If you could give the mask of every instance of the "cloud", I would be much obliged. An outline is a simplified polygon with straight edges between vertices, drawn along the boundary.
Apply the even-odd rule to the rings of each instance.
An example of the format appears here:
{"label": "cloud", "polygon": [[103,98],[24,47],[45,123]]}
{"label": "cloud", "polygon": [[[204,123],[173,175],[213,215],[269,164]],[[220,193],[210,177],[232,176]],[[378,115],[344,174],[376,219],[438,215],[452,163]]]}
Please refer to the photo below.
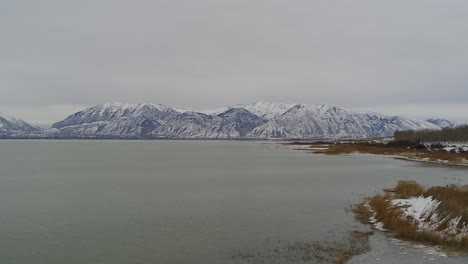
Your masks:
{"label": "cloud", "polygon": [[[468,43],[468,18],[465,13],[468,2],[451,0],[442,2],[430,0],[376,2],[371,0],[355,1],[322,0],[316,1],[252,0],[146,1],[101,0],[65,1],[51,0],[31,1],[3,1],[0,5],[0,30],[2,34],[0,45],[0,111],[11,110],[10,114],[25,113],[35,108],[44,116],[37,120],[53,120],[60,105],[79,105],[88,106],[108,102],[151,102],[193,109],[211,108],[226,105],[260,100],[282,102],[323,103],[353,108],[382,108],[389,105],[398,110],[407,105],[451,106],[464,104],[468,99],[468,53],[464,52]],[[447,118],[462,118],[454,111],[445,111]],[[407,107],[408,111],[418,111],[413,107]],[[432,116],[440,113],[427,112]]]}

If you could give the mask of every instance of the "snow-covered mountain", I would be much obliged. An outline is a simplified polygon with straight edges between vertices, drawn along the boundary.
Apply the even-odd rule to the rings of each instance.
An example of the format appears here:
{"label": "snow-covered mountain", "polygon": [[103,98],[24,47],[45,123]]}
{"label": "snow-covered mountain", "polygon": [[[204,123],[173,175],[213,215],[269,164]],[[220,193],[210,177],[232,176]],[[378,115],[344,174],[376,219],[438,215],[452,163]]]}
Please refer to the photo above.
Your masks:
{"label": "snow-covered mountain", "polygon": [[337,107],[324,105],[282,104],[263,102],[260,101],[250,104],[225,107],[217,110],[196,112],[176,109],[161,105],[153,104],[125,104],[117,103],[100,105],[80,111],[53,125],[52,129],[41,132],[44,137],[104,137],[133,138],[193,138],[197,139],[278,138],[319,139],[333,139],[383,137],[392,135],[396,130],[421,129],[440,129],[439,125],[428,122],[410,119],[398,116],[387,116],[376,113],[359,113]]}
{"label": "snow-covered mountain", "polygon": [[35,127],[20,119],[0,113],[0,135],[5,135],[19,133],[29,132],[33,131],[37,131],[40,129],[36,127]]}
{"label": "snow-covered mountain", "polygon": [[144,135],[152,132],[172,118],[176,118],[180,113],[169,107],[157,104],[131,104],[114,103],[95,106],[76,113],[53,125],[51,130],[44,132],[51,136],[78,137],[133,137]]}
{"label": "snow-covered mountain", "polygon": [[54,137],[138,137],[165,138],[239,138],[244,137],[254,128],[266,122],[265,120],[242,108],[230,108],[224,112],[217,115],[208,115],[201,113],[190,111],[182,111],[173,109],[162,105],[148,104],[128,104],[115,103],[95,106],[76,113],[68,117],[64,120],[54,124],[51,129],[44,132],[47,136]]}
{"label": "snow-covered mountain", "polygon": [[432,119],[426,119],[425,121],[436,125],[442,128],[452,128],[458,126],[458,124],[452,121],[445,119],[436,119],[430,118]]}
{"label": "snow-covered mountain", "polygon": [[162,122],[171,117],[178,115],[178,112],[173,109],[172,108],[157,104],[131,104],[114,103],[110,104],[105,104],[91,107],[67,117],[65,120],[55,123],[51,128],[61,128],[73,125],[89,124],[99,122],[123,121],[128,120],[137,122],[143,120],[148,120]]}
{"label": "snow-covered mountain", "polygon": [[309,105],[297,104],[285,113],[254,129],[251,133],[253,137],[266,138],[300,138],[323,139],[362,138],[370,138],[391,136],[396,130],[421,129],[440,129],[440,127],[424,121],[413,120],[397,116],[387,116],[375,113],[358,113],[345,109],[332,106],[322,105]]}

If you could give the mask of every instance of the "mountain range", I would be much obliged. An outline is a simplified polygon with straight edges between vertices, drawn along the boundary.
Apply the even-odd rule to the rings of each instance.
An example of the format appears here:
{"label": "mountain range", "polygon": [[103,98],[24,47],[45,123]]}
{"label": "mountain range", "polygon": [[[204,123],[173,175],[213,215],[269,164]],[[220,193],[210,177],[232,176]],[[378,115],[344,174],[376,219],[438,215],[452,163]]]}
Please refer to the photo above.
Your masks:
{"label": "mountain range", "polygon": [[206,139],[344,139],[388,137],[398,130],[405,130],[438,129],[456,126],[453,122],[443,119],[414,120],[400,116],[389,116],[377,113],[360,113],[333,106],[318,104],[313,105],[272,103],[258,101],[251,104],[228,106],[219,109],[200,111],[192,111],[173,108],[158,104],[133,104],[113,103],[94,106],[75,113],[56,123],[49,129],[40,129],[19,119],[0,114],[0,136],[4,137],[51,138],[123,138]]}

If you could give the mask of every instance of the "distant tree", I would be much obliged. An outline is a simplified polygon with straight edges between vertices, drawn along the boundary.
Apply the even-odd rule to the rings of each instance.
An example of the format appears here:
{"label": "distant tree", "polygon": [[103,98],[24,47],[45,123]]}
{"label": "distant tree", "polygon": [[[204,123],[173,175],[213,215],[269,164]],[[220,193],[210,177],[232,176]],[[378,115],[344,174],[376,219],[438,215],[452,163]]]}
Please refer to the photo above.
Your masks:
{"label": "distant tree", "polygon": [[413,130],[401,131],[397,131],[393,134],[396,141],[419,142],[468,142],[468,126],[461,126],[454,128],[448,128],[440,130],[419,130],[417,131]]}

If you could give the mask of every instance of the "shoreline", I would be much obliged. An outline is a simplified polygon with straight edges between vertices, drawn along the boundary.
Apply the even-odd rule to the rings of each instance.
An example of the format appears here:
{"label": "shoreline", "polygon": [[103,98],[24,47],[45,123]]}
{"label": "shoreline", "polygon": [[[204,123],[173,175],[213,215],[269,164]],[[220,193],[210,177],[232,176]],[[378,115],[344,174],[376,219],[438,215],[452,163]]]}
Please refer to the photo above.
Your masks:
{"label": "shoreline", "polygon": [[286,143],[282,143],[283,146],[294,146],[294,150],[308,151],[315,154],[334,155],[357,154],[364,154],[386,156],[396,159],[423,163],[437,165],[455,166],[464,168],[468,168],[468,153],[464,152],[460,153],[456,152],[449,152],[442,149],[433,150],[428,148],[421,149],[406,147],[389,145],[390,140],[381,141],[369,140],[362,140],[360,141],[330,141],[302,142],[298,141]]}

